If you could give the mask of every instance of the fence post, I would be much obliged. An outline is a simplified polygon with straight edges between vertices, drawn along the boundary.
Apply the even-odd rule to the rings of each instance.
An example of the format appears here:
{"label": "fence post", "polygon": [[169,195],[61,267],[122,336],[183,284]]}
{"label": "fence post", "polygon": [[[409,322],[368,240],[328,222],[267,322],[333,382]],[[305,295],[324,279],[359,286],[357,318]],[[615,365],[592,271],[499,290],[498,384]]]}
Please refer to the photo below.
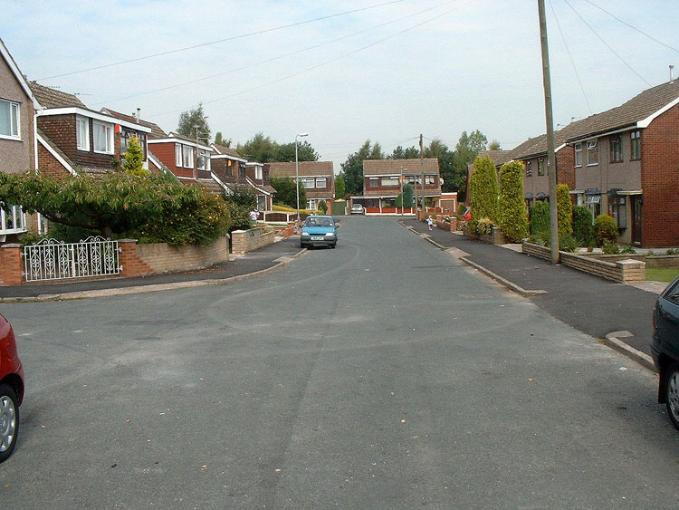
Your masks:
{"label": "fence post", "polygon": [[9,243],[0,246],[0,286],[9,286],[20,285],[23,283],[22,270],[21,244]]}

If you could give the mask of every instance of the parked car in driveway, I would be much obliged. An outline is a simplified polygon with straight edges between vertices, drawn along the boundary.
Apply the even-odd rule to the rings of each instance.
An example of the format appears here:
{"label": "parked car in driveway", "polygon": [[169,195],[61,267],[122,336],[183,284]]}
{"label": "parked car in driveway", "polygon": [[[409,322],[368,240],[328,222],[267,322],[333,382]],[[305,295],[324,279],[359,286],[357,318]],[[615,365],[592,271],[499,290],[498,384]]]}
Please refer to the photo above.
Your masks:
{"label": "parked car in driveway", "polygon": [[12,327],[4,317],[0,314],[0,463],[9,458],[16,446],[20,423],[19,408],[22,402],[24,393],[24,378],[23,369],[17,351],[15,337]]}
{"label": "parked car in driveway", "polygon": [[359,204],[353,204],[350,212],[352,215],[356,214],[365,215],[365,209],[363,205]]}
{"label": "parked car in driveway", "polygon": [[676,278],[657,299],[653,313],[653,325],[654,329],[651,350],[655,365],[660,374],[658,399],[659,403],[665,403],[669,417],[675,427],[679,430],[679,278]]}
{"label": "parked car in driveway", "polygon": [[304,248],[308,246],[327,246],[331,248],[335,248],[337,243],[337,230],[339,227],[331,216],[320,216],[314,215],[306,218],[302,226],[300,241],[300,246]]}

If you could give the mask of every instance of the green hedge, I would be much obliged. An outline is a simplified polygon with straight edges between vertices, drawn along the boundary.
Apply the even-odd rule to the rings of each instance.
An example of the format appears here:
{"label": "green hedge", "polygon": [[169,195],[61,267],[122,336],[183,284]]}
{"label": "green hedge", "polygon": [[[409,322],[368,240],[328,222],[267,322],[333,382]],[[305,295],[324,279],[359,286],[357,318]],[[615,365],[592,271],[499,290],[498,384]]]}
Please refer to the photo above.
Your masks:
{"label": "green hedge", "polygon": [[500,170],[499,222],[499,226],[507,239],[513,242],[520,241],[528,236],[528,217],[524,197],[524,191],[523,178],[525,170],[523,163],[517,161],[513,161],[503,164]]}
{"label": "green hedge", "polygon": [[550,225],[550,217],[549,204],[544,201],[537,201],[530,210],[530,232],[532,236],[539,237],[545,239],[549,239],[551,230]]}
{"label": "green hedge", "polygon": [[571,236],[573,233],[572,219],[573,211],[569,188],[566,184],[559,184],[557,187],[557,207],[558,229],[559,235],[560,237],[567,236]]}
{"label": "green hedge", "polygon": [[618,228],[615,219],[608,215],[601,215],[596,218],[594,228],[595,237],[598,246],[603,246],[605,242],[616,243],[618,235]]}
{"label": "green hedge", "polygon": [[576,206],[573,210],[573,234],[575,238],[580,246],[588,246],[592,243],[594,238],[593,229],[593,217],[591,212],[588,208],[581,206]]}
{"label": "green hedge", "polygon": [[494,163],[488,156],[480,156],[475,159],[473,163],[474,169],[470,179],[471,205],[473,217],[477,219],[488,218],[494,223],[498,222],[498,206],[499,188],[496,169]]}

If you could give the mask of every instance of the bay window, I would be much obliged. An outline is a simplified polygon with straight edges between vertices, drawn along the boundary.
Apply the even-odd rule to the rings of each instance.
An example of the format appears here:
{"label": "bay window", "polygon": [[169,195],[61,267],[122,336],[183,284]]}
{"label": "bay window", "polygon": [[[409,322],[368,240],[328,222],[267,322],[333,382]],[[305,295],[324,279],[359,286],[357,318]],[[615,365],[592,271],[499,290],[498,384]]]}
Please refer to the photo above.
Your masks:
{"label": "bay window", "polygon": [[76,116],[76,132],[77,148],[78,150],[89,151],[90,147],[89,121],[86,117]]}
{"label": "bay window", "polygon": [[16,139],[20,139],[20,107],[19,103],[2,100],[0,100],[0,137]]}
{"label": "bay window", "polygon": [[0,235],[5,235],[11,233],[18,233],[26,230],[26,225],[25,216],[20,206],[8,206],[0,203]]}
{"label": "bay window", "polygon": [[113,143],[113,125],[96,121],[93,121],[94,152],[105,154],[114,154]]}

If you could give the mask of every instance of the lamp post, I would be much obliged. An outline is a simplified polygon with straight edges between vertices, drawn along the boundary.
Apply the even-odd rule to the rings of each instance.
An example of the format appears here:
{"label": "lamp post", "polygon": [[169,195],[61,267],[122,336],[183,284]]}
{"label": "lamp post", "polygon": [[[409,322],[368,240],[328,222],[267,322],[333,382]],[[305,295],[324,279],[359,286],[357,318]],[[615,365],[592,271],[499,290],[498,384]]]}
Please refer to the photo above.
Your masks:
{"label": "lamp post", "polygon": [[300,218],[300,214],[299,191],[299,168],[298,147],[299,139],[303,138],[308,136],[308,133],[303,133],[295,135],[295,152],[296,174],[296,194],[297,216],[297,223],[299,226]]}

